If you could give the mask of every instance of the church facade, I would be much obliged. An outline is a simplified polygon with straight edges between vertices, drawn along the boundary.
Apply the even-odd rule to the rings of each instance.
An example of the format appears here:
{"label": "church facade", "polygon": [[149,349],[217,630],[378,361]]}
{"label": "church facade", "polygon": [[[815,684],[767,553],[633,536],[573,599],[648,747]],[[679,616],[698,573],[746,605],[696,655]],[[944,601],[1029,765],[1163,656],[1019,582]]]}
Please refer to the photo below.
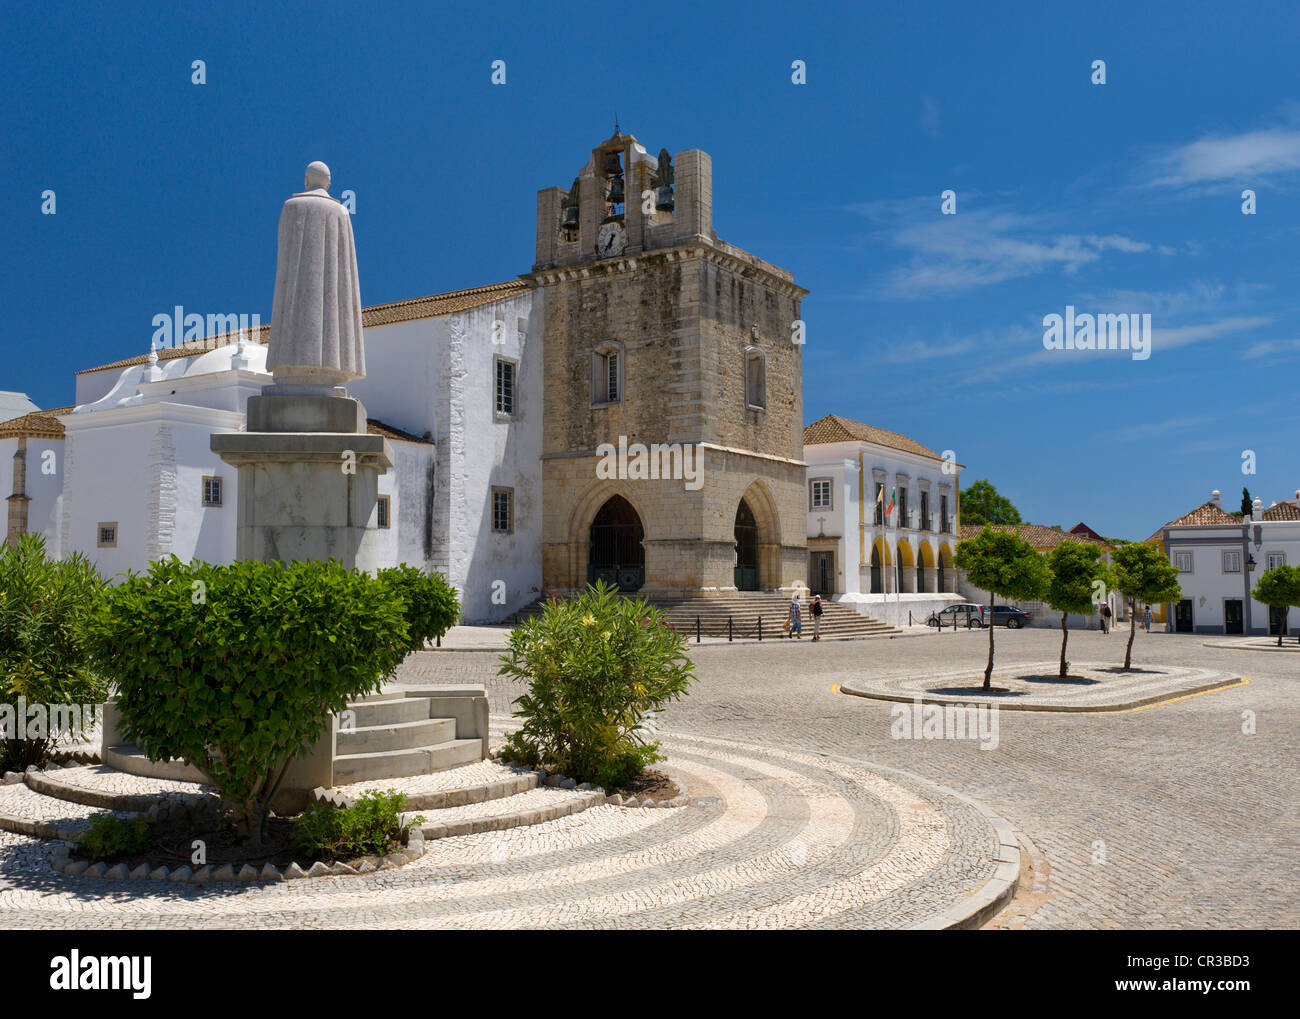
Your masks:
{"label": "church facade", "polygon": [[[466,622],[496,622],[545,594],[572,592],[600,578],[620,589],[667,597],[802,590],[826,555],[813,521],[803,421],[801,288],[790,272],[720,240],[712,226],[712,160],[699,149],[653,156],[632,136],[616,132],[591,151],[571,186],[539,191],[533,268],[512,281],[366,308],[362,314],[367,374],[346,387],[366,408],[369,430],[390,440],[395,463],[381,479],[372,527],[380,532],[381,565],[405,562],[443,573],[459,589]],[[76,405],[25,420],[2,436],[15,463],[50,447],[58,469],[28,479],[10,513],[10,532],[41,531],[57,555],[81,549],[110,577],[170,554],[227,563],[235,557],[237,473],[209,450],[211,434],[245,429],[247,400],[267,384],[267,325],[115,361],[76,374]],[[858,543],[839,549],[837,584],[823,582],[826,594],[852,595],[869,589],[855,559]],[[955,518],[956,479],[934,478],[936,511],[950,479]],[[927,588],[943,591],[936,547]]]}

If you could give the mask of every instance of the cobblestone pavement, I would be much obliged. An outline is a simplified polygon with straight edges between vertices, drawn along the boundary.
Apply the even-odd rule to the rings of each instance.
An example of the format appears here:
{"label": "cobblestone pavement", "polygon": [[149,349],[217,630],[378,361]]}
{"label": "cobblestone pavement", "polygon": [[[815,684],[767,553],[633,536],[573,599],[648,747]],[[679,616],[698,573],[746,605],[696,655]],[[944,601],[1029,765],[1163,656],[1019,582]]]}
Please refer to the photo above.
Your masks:
{"label": "cobblestone pavement", "polygon": [[[340,927],[459,928],[901,927],[920,923],[977,892],[994,873],[999,843],[989,819],[967,801],[910,776],[831,761],[812,753],[685,733],[665,738],[671,775],[694,796],[691,805],[670,809],[597,806],[575,816],[524,828],[441,839],[427,845],[424,857],[402,868],[359,877],[330,877],[262,885],[177,885],[67,876],[49,868],[54,843],[0,831],[0,926],[12,928]],[[53,809],[20,784],[0,789],[9,811],[48,809],[79,816],[91,808],[54,801]],[[86,769],[81,785],[103,784]],[[499,718],[494,735],[499,739],[507,719]],[[560,793],[546,788],[519,797]]]}
{"label": "cobblestone pavement", "polygon": [[[977,798],[1026,834],[1048,865],[1047,889],[1021,927],[1031,928],[1300,927],[1297,738],[1300,728],[1300,666],[1292,655],[1207,648],[1196,635],[1136,634],[1133,664],[1206,669],[1246,678],[1249,683],[1120,712],[1080,714],[1021,712],[1003,714],[997,750],[980,750],[977,741],[891,740],[890,704],[834,693],[830,686],[860,680],[933,674],[969,665],[972,680],[982,676],[988,634],[955,632],[914,639],[693,648],[701,680],[687,699],[669,707],[661,721],[663,731],[709,735],[899,768]],[[413,682],[483,682],[489,686],[494,711],[506,711],[519,689],[496,678],[496,654],[426,652],[407,662],[401,679]],[[995,634],[998,669],[1051,660],[1059,653],[1059,631],[1032,628]],[[1108,635],[1087,631],[1070,634],[1069,657],[1078,666],[1123,664],[1125,630]]]}

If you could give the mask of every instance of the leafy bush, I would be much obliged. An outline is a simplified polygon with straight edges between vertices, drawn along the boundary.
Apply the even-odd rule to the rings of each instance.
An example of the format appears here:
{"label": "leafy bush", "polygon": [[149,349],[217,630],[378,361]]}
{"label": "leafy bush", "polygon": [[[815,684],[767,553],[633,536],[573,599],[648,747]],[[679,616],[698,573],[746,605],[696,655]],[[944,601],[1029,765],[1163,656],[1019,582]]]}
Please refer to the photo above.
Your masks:
{"label": "leafy bush", "polygon": [[339,808],[318,801],[293,823],[292,850],[309,858],[334,859],[367,855],[382,855],[397,849],[404,841],[405,833],[424,821],[422,815],[403,824],[400,816],[406,800],[404,793],[393,790],[382,792],[371,789],[361,795],[354,806]]}
{"label": "leafy bush", "polygon": [[[78,552],[62,560],[48,560],[42,535],[23,535],[15,545],[0,544],[0,703],[10,705],[16,713],[19,696],[29,704],[58,705],[99,705],[106,697],[108,684],[91,669],[91,653],[82,629],[105,583],[89,560]],[[57,726],[60,713],[46,712],[56,726],[47,727],[44,736],[18,740],[16,728],[0,740],[0,770],[24,770],[27,766],[44,764],[59,738],[71,734],[69,725]]]}
{"label": "leafy bush", "polygon": [[545,765],[580,780],[607,787],[620,787],[652,763],[663,759],[657,742],[650,739],[654,712],[686,693],[695,673],[683,638],[665,625],[662,613],[641,600],[622,597],[603,583],[568,601],[552,600],[540,615],[514,628],[509,638],[509,652],[501,658],[500,674],[527,680],[530,690],[516,701],[515,716],[524,720],[520,729],[510,735],[502,750],[502,757],[529,766]]}
{"label": "leafy bush", "polygon": [[111,813],[100,813],[92,816],[90,827],[79,837],[78,844],[83,853],[93,862],[113,860],[122,857],[138,856],[147,852],[150,845],[150,828],[153,820],[145,816],[122,819]]}
{"label": "leafy bush", "polygon": [[409,649],[406,604],[387,583],[333,561],[284,564],[243,561],[223,566],[182,562],[174,556],[151,564],[148,575],[131,575],[101,599],[90,627],[97,659],[117,685],[121,730],[154,760],[181,758],[203,772],[234,812],[239,834],[260,843],[269,806],[293,758],[308,751],[348,702],[373,693],[401,662]]}
{"label": "leafy bush", "polygon": [[379,570],[378,577],[398,592],[406,604],[406,619],[408,626],[408,650],[420,651],[430,639],[442,637],[460,618],[460,607],[456,591],[439,574],[431,574],[406,564],[396,566]]}

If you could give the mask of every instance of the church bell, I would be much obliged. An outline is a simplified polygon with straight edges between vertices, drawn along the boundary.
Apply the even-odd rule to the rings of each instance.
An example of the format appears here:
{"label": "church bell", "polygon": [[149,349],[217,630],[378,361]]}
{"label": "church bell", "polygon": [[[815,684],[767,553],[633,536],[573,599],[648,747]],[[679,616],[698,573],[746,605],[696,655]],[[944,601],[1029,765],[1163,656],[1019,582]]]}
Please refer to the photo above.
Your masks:
{"label": "church bell", "polygon": [[625,200],[625,192],[624,181],[621,175],[613,178],[609,195],[607,200],[612,204],[622,204]]}

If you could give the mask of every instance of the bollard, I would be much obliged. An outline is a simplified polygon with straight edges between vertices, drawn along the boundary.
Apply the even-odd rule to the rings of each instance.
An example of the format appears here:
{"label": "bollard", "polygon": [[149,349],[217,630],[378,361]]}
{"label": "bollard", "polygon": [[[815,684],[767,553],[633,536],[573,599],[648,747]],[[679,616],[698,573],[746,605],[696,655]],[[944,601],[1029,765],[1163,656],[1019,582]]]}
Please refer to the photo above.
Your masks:
{"label": "bollard", "polygon": [[911,610],[909,610],[909,626],[910,628],[913,624],[913,619]]}
{"label": "bollard", "polygon": [[700,616],[697,614],[696,627],[697,645],[701,640],[701,623]]}
{"label": "bollard", "polygon": [[441,635],[439,634],[436,638],[436,647],[441,648]]}
{"label": "bollard", "polygon": [[763,639],[762,632],[762,619],[761,614],[758,618],[758,639],[760,643]]}
{"label": "bollard", "polygon": [[733,638],[732,627],[732,618],[730,615],[728,618],[728,641],[732,642]]}

